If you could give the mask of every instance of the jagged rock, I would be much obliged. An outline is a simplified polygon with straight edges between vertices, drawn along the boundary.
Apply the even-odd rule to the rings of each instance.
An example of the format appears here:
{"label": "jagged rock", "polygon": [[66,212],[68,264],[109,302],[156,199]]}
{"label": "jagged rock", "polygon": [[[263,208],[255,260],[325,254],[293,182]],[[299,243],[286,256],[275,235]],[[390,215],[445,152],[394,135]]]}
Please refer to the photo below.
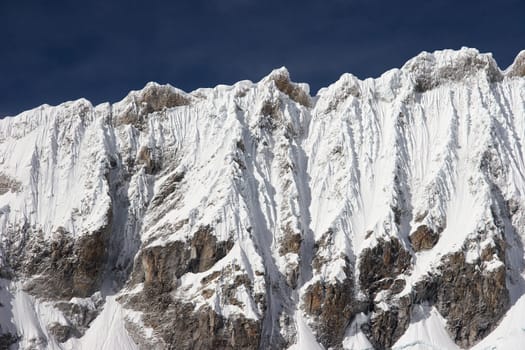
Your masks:
{"label": "jagged rock", "polygon": [[522,50],[516,57],[512,65],[511,65],[506,73],[506,76],[511,77],[524,77],[525,75],[525,50]]}
{"label": "jagged rock", "polygon": [[377,244],[373,247],[364,249],[361,254],[359,261],[359,281],[362,289],[368,292],[372,296],[379,290],[389,288],[392,280],[386,280],[391,282],[385,284],[385,278],[391,279],[404,272],[410,267],[411,259],[410,255],[401,245],[397,239],[393,238],[388,241],[383,240],[379,240]]}
{"label": "jagged rock", "polygon": [[[144,291],[123,300],[127,306],[143,312],[143,319],[146,325],[153,328],[163,340],[163,345],[156,344],[157,348],[174,349],[257,349],[261,334],[261,325],[259,321],[251,320],[240,315],[224,318],[208,307],[202,307],[196,310],[193,304],[177,300],[169,293],[177,287],[177,279],[188,272],[198,273],[206,271],[226,255],[233,245],[232,241],[218,242],[209,227],[200,227],[189,242],[174,241],[162,246],[156,246],[144,248],[137,260],[132,284],[144,281]],[[232,305],[243,307],[242,303],[235,296],[238,288],[243,285],[248,291],[252,290],[251,281],[246,274],[237,274],[230,284],[223,284],[221,294],[225,301]],[[201,280],[202,284],[207,285],[219,276],[228,272],[212,273]],[[209,298],[215,293],[212,289],[202,289],[203,296]],[[144,342],[137,330],[135,335],[140,342]]]}
{"label": "jagged rock", "polygon": [[280,69],[274,71],[268,78],[273,81],[278,90],[287,95],[291,99],[296,102],[308,108],[311,105],[309,93],[296,83],[291,82],[289,74],[286,69]]}
{"label": "jagged rock", "polygon": [[433,248],[439,239],[439,234],[436,233],[426,225],[420,225],[414,232],[410,234],[409,239],[412,245],[413,249],[417,252],[417,251],[426,250]]}
{"label": "jagged rock", "polygon": [[359,261],[359,279],[362,290],[367,295],[369,306],[373,311],[369,323],[363,326],[363,330],[376,349],[385,349],[391,347],[401,336],[407,328],[410,322],[410,302],[405,299],[400,300],[396,298],[390,301],[388,309],[378,307],[374,301],[377,294],[382,291],[387,291],[389,295],[394,295],[402,291],[406,282],[396,277],[410,269],[411,259],[409,252],[405,250],[397,239],[391,239],[387,241],[380,239],[374,247],[363,249]]}
{"label": "jagged rock", "polygon": [[155,150],[151,150],[150,148],[146,147],[142,147],[139,151],[137,158],[137,164],[144,165],[145,170],[147,174],[152,174],[156,173],[160,170],[161,166],[161,160],[155,156]]}
{"label": "jagged rock", "polygon": [[[168,179],[163,182],[158,191],[152,199],[151,202],[152,207],[159,207],[164,201],[167,198],[174,193],[179,186],[181,182],[184,178],[185,174],[184,172],[175,172],[166,178]],[[185,224],[188,221],[186,220]]]}
{"label": "jagged rock", "polygon": [[[208,307],[202,307],[196,310],[194,304],[181,302],[173,300],[167,301],[168,296],[163,296],[157,299],[158,304],[152,304],[150,300],[144,304],[143,310],[141,304],[134,301],[134,307],[145,311],[144,322],[147,326],[153,327],[163,342],[154,344],[156,349],[198,349],[202,350],[209,349],[258,349],[261,335],[261,326],[260,322],[248,319],[240,315],[227,318],[222,317]],[[135,333],[135,339],[139,344],[146,341]],[[146,310],[154,305],[159,305],[153,310]],[[147,348],[147,344],[142,348]]]}
{"label": "jagged rock", "polygon": [[[312,325],[316,332],[318,341],[327,348],[331,347],[340,348],[344,333],[352,317],[363,309],[363,304],[356,299],[354,293],[353,280],[349,277],[344,281],[328,282],[318,281],[309,286],[305,292],[302,300],[304,312],[315,320]],[[347,276],[351,276],[349,268],[346,270]]]}
{"label": "jagged rock", "polygon": [[302,240],[302,236],[298,233],[294,233],[289,226],[284,231],[284,236],[279,249],[279,253],[282,255],[285,255],[289,253],[299,254],[301,246]]}
{"label": "jagged rock", "polygon": [[68,334],[77,337],[85,333],[91,323],[99,314],[104,304],[104,300],[100,295],[100,293],[95,293],[90,299],[83,299],[82,303],[61,301],[54,304],[55,308],[61,311],[64,316],[66,317],[69,322],[68,327],[72,327]]}
{"label": "jagged rock", "polygon": [[80,333],[73,327],[69,325],[63,325],[58,323],[54,323],[50,325],[49,324],[48,329],[58,342],[62,343],[65,342],[72,337],[79,337]]}
{"label": "jagged rock", "polygon": [[160,111],[164,109],[188,105],[191,101],[189,97],[183,92],[168,85],[162,85],[150,83],[142,90],[130,93],[127,98],[132,102],[127,109],[120,114],[116,120],[116,125],[129,124],[133,125],[137,130],[145,130],[146,126],[146,118],[148,114]]}
{"label": "jagged rock", "polygon": [[369,325],[364,325],[363,330],[376,349],[388,349],[401,337],[408,327],[410,322],[410,305],[403,306],[394,305],[387,310],[375,307],[373,311]]}
{"label": "jagged rock", "polygon": [[138,259],[137,258],[132,280],[137,281],[144,281],[145,288],[158,289],[165,291],[170,291],[176,287],[177,279],[187,272],[202,272],[207,270],[212,267],[215,263],[226,255],[233,245],[233,241],[218,242],[210,227],[206,226],[197,230],[190,242],[176,241],[167,243],[165,246],[157,246],[147,247],[142,250]]}
{"label": "jagged rock", "polygon": [[[155,348],[162,349],[259,349],[262,325],[260,321],[248,319],[240,314],[225,318],[206,306],[196,309],[194,304],[178,300],[171,294],[171,290],[164,286],[156,287],[146,285],[144,291],[136,295],[126,296],[121,299],[127,306],[139,311],[143,312],[143,322],[149,327],[153,328],[163,342],[154,344]],[[236,297],[237,290],[242,286],[248,291],[252,290],[251,282],[248,276],[240,273],[230,284],[222,284],[221,289],[221,294],[224,300],[231,305],[241,307],[245,306]],[[149,344],[147,339],[141,336],[141,331],[130,325],[130,329],[139,344]],[[215,278],[232,272],[223,271],[219,274],[213,273],[201,281],[205,285]],[[214,290],[204,289],[202,293],[204,297],[209,298],[214,294]]]}
{"label": "jagged rock", "polygon": [[440,52],[432,53],[424,52],[407,62],[402,69],[411,73],[414,77],[415,91],[421,93],[437,87],[444,83],[461,81],[482,71],[486,73],[489,82],[497,82],[502,80],[503,76],[496,63],[490,54],[480,54],[476,49],[464,49],[457,51],[445,50]]}
{"label": "jagged rock", "polygon": [[25,290],[34,295],[45,298],[53,299],[77,297],[87,297],[96,292],[99,288],[107,256],[108,237],[111,230],[111,219],[109,224],[105,227],[88,235],[84,235],[75,241],[68,232],[59,230],[49,246],[36,243],[29,252],[23,266],[24,273],[28,276],[36,275],[38,276],[28,281],[24,286]]}
{"label": "jagged rock", "polygon": [[503,264],[493,270],[482,270],[479,265],[466,263],[464,252],[458,252],[445,257],[441,269],[441,275],[438,279],[435,300],[437,309],[447,320],[447,326],[454,340],[462,347],[470,347],[489,333],[497,325],[498,321],[505,313],[509,305],[509,295],[506,285],[506,277],[505,268]]}

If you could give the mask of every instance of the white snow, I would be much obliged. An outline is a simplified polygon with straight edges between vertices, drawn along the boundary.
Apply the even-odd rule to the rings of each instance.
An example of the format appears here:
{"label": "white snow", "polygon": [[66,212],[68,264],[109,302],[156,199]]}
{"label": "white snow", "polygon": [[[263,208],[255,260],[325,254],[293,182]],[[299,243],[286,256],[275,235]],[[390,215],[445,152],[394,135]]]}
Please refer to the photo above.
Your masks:
{"label": "white snow", "polygon": [[451,350],[459,348],[451,339],[445,328],[446,322],[436,309],[427,305],[418,305],[413,308],[411,316],[411,323],[409,327],[402,337],[393,345],[392,350],[410,349],[413,350],[419,349],[423,350],[426,349],[431,350],[446,349]]}
{"label": "white snow", "polygon": [[39,349],[62,350],[90,349],[113,350],[134,350],[138,348],[130,337],[124,326],[125,312],[115,299],[115,296],[106,296],[103,310],[91,324],[87,332],[80,338],[72,338],[64,343],[58,343],[49,332],[48,326],[54,323],[68,325],[67,319],[56,309],[50,303],[37,300],[23,291],[21,285],[4,280],[0,280],[0,302],[3,306],[0,313],[0,324],[3,332],[9,332],[22,337],[19,343],[20,349]]}
{"label": "white snow", "polygon": [[87,332],[79,339],[72,339],[62,345],[62,349],[69,349],[88,350],[95,349],[134,350],[139,348],[131,338],[125,328],[124,323],[126,315],[119,303],[115,300],[115,296],[107,296],[103,311],[100,314],[93,322]]}
{"label": "white snow", "polygon": [[474,350],[494,350],[517,349],[522,348],[525,343],[525,295],[523,295],[510,309],[494,331],[479,343],[472,348]]}

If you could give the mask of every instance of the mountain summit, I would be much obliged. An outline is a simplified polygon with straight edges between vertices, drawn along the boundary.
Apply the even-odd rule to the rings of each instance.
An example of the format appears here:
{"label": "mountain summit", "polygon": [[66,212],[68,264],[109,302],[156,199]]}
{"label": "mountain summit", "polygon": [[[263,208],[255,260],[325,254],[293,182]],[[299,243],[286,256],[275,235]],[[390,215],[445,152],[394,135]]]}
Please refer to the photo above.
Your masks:
{"label": "mountain summit", "polygon": [[94,106],[84,98],[54,107],[46,105],[0,121],[0,349],[400,349],[441,348],[510,349],[525,343],[524,251],[525,227],[525,57],[522,51],[512,66],[502,72],[491,55],[467,48],[423,53],[376,79],[359,80],[349,73],[311,97],[308,85],[291,81],[286,68],[277,69],[257,83],[246,81],[188,92],[152,82],[117,103]]}

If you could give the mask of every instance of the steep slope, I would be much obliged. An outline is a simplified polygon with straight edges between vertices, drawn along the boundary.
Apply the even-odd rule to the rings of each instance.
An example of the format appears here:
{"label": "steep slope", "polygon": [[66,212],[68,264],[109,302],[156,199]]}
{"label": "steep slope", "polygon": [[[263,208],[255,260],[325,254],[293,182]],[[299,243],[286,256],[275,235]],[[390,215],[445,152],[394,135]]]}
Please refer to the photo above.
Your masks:
{"label": "steep slope", "polygon": [[522,52],[511,67],[502,73],[490,55],[466,48],[421,54],[378,78],[361,81],[348,73],[312,98],[307,85],[293,83],[284,67],[255,83],[247,81],[188,92],[152,83],[115,104],[92,105],[84,99],[54,107],[44,106],[0,121],[0,347],[51,349],[95,348],[118,349],[153,348],[193,349],[342,348],[346,349],[497,346],[502,335],[521,339],[519,311],[525,287],[523,276],[524,192],[525,83]]}

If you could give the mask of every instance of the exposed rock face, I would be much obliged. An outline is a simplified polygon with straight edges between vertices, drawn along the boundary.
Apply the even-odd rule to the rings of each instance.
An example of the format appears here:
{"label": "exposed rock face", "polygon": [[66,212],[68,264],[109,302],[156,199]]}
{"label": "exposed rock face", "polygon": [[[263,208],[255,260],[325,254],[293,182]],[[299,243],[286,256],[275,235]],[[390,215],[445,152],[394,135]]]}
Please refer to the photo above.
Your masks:
{"label": "exposed rock face", "polygon": [[347,278],[344,282],[338,282],[331,284],[319,281],[309,286],[305,292],[303,299],[303,303],[304,311],[315,319],[315,329],[318,341],[324,346],[328,348],[333,347],[340,348],[344,333],[351,319],[358,311],[362,311],[359,302],[355,299],[353,283],[351,279]]}
{"label": "exposed rock face", "polygon": [[[227,254],[233,245],[232,241],[217,242],[211,227],[200,227],[189,242],[177,241],[168,243],[164,246],[155,246],[143,248],[137,260],[132,283],[143,283],[144,287],[143,292],[123,298],[127,306],[143,312],[145,324],[155,330],[162,339],[162,343],[155,344],[158,348],[173,349],[256,349],[261,333],[261,325],[258,321],[247,319],[242,316],[227,318],[220,316],[210,308],[204,306],[197,308],[195,304],[179,300],[171,294],[177,287],[177,279],[189,272],[200,273],[208,270]],[[242,306],[236,298],[236,290],[242,285],[247,291],[252,289],[250,279],[239,275],[231,286],[223,284],[221,294],[230,305]],[[202,279],[201,283],[206,286],[216,278],[226,273],[225,271],[212,274]],[[202,295],[207,299],[213,296],[215,290],[203,288]],[[135,335],[138,342],[145,342],[137,329]]]}
{"label": "exposed rock face", "polygon": [[[160,349],[257,349],[261,335],[261,322],[254,320],[248,319],[241,315],[228,318],[224,318],[207,306],[196,307],[194,303],[181,301],[171,295],[171,289],[145,284],[144,292],[124,298],[126,305],[144,313],[143,321],[145,325],[154,329],[160,340],[153,343],[142,335],[142,330],[129,325],[137,342],[146,348],[152,345]],[[235,305],[239,303],[235,296],[235,289],[244,284],[238,280],[235,285],[225,289],[224,294],[230,304]],[[210,290],[203,290],[204,295]]]}
{"label": "exposed rock face", "polygon": [[425,52],[420,54],[406,63],[403,68],[414,74],[415,82],[415,91],[422,93],[437,87],[448,82],[458,82],[475,75],[480,72],[484,72],[489,82],[495,82],[503,80],[503,75],[497,66],[495,61],[490,54],[481,55],[474,49],[466,50],[460,52],[456,52],[449,50],[438,53],[443,56],[449,55],[449,58],[441,59],[435,55]]}
{"label": "exposed rock face", "polygon": [[58,342],[62,343],[74,336],[79,338],[80,334],[76,330],[76,329],[71,326],[67,325],[62,325],[58,323],[54,323],[50,325],[49,325],[48,329]]}
{"label": "exposed rock face", "polygon": [[166,86],[150,83],[143,90],[130,93],[127,98],[132,102],[118,117],[116,121],[117,125],[122,124],[130,124],[139,130],[143,130],[146,126],[146,118],[148,114],[174,107],[187,105],[191,102],[189,97],[181,91],[170,86]]}
{"label": "exposed rock face", "polygon": [[48,326],[48,329],[53,332],[51,328],[55,328],[62,336],[62,342],[72,337],[78,337],[85,333],[91,323],[99,314],[104,305],[104,301],[100,293],[95,293],[88,299],[82,299],[81,303],[61,301],[55,304],[55,307],[62,312],[69,322],[68,325],[57,324]]}
{"label": "exposed rock face", "polygon": [[[152,344],[144,343],[144,338],[139,336],[136,339],[143,349],[153,346],[158,349],[258,349],[261,331],[261,323],[240,316],[227,319],[217,314],[208,307],[201,307],[195,310],[195,305],[174,300],[167,294],[145,294],[141,300],[134,298],[129,301],[133,303],[134,308],[145,313],[144,321],[147,326],[153,327],[161,340]],[[137,329],[135,334],[140,334],[141,330]]]}
{"label": "exposed rock face", "polygon": [[420,225],[409,237],[412,246],[415,251],[427,250],[433,248],[439,239],[439,234],[436,233],[426,225]]}
{"label": "exposed rock face", "polygon": [[445,258],[443,266],[441,270],[442,274],[437,281],[436,302],[436,307],[447,320],[447,326],[455,341],[462,347],[470,347],[489,333],[497,324],[509,306],[509,294],[506,287],[505,268],[503,264],[492,270],[488,270],[477,264],[468,264],[465,260],[465,254],[460,252],[451,255]]}
{"label": "exposed rock face", "polygon": [[308,91],[305,91],[304,88],[295,83],[291,82],[289,75],[287,71],[280,69],[282,70],[277,70],[272,73],[269,78],[274,81],[277,88],[282,92],[290,97],[294,101],[304,106],[309,107],[311,103],[310,98]]}
{"label": "exposed rock face", "polygon": [[408,327],[410,322],[410,310],[411,304],[407,302],[407,298],[404,298],[403,300],[393,304],[388,310],[381,309],[380,307],[374,306],[373,310],[372,310],[370,323],[362,326],[365,334],[367,334],[375,349],[387,349],[393,346],[396,341],[401,337]]}
{"label": "exposed rock face", "polygon": [[[410,305],[404,298],[401,302],[394,295],[400,292],[405,282],[395,278],[407,271],[411,265],[411,256],[401,245],[397,239],[386,241],[381,239],[374,247],[363,250],[359,262],[359,279],[361,288],[368,298],[368,308],[372,310],[370,322],[362,328],[376,349],[390,348],[395,342],[406,330],[410,321]],[[380,292],[389,298],[389,308],[380,307],[375,301],[376,297]]]}
{"label": "exposed rock face", "polygon": [[[91,234],[83,236],[79,240],[74,240],[69,233],[60,230],[56,232],[55,239],[47,246],[35,241],[28,250],[28,254],[21,267],[22,271],[28,276],[38,276],[27,282],[25,286],[26,290],[39,297],[52,299],[78,297],[87,297],[99,290],[107,255],[108,238],[111,231],[111,223],[110,225]],[[15,266],[23,261],[14,260]]]}
{"label": "exposed rock face", "polygon": [[233,245],[232,241],[221,242],[217,242],[216,237],[212,235],[211,227],[201,227],[194,235],[191,241],[187,243],[180,241],[171,242],[164,246],[155,246],[142,249],[138,264],[133,271],[135,275],[134,280],[144,282],[145,288],[164,291],[170,291],[176,287],[176,280],[188,272],[196,273],[205,271],[212,267],[215,263],[226,255]]}
{"label": "exposed rock face", "polygon": [[525,50],[519,53],[516,57],[513,63],[509,68],[509,69],[506,73],[507,76],[512,77],[524,77],[525,75]]}
{"label": "exposed rock face", "polygon": [[155,150],[151,150],[150,148],[146,147],[142,147],[139,151],[137,158],[137,162],[139,165],[143,165],[147,174],[153,174],[157,172],[161,167],[161,162],[155,154]]}
{"label": "exposed rock face", "polygon": [[397,239],[393,239],[389,241],[381,240],[372,248],[364,249],[359,260],[359,281],[362,289],[368,291],[372,297],[377,291],[389,288],[393,282],[393,278],[404,272],[410,267],[411,257],[409,253],[403,248]]}

